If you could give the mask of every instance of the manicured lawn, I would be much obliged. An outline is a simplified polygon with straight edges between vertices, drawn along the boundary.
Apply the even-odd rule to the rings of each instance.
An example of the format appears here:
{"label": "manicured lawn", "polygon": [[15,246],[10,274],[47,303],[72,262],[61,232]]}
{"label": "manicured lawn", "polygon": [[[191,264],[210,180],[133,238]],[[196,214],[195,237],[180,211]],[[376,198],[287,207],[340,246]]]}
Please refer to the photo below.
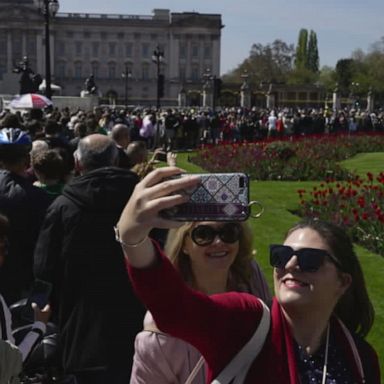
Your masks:
{"label": "manicured lawn", "polygon": [[376,175],[384,170],[384,152],[375,152],[373,153],[362,153],[357,155],[353,158],[339,163],[344,167],[352,171],[356,171],[360,176],[366,176],[367,172],[370,172]]}
{"label": "manicured lawn", "polygon": [[[314,185],[320,184],[317,182],[251,181],[251,200],[259,200],[265,208],[264,214],[258,219],[250,219],[250,223],[253,229],[254,237],[254,245],[257,259],[272,288],[272,269],[269,265],[267,250],[270,243],[282,242],[285,233],[299,218],[292,213],[298,206],[298,196],[296,191],[301,188],[310,190]],[[382,366],[382,380],[384,383],[384,302],[383,298],[384,290],[384,258],[380,256],[367,251],[357,245],[356,249],[364,271],[370,296],[376,311],[375,323],[368,337],[378,354]],[[363,176],[369,171],[376,174],[384,170],[384,153],[371,153],[369,154],[361,154],[350,160],[343,162],[343,166],[356,171]],[[188,154],[178,153],[178,165],[189,172],[202,172],[204,171],[187,161]]]}

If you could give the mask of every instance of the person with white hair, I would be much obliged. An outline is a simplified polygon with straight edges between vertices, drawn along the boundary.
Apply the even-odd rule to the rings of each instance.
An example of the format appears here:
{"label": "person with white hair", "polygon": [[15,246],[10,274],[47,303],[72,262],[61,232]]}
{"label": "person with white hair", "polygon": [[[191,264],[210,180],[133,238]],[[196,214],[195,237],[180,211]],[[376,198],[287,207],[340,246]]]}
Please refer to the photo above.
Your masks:
{"label": "person with white hair", "polygon": [[275,137],[277,133],[276,125],[277,119],[275,112],[272,110],[268,118],[268,137]]}

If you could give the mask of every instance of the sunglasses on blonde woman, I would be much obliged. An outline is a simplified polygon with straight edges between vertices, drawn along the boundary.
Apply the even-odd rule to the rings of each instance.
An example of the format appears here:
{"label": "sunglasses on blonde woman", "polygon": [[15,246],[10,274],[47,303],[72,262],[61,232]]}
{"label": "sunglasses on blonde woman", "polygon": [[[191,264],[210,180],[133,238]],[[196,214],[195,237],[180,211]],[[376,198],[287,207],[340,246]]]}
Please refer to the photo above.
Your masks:
{"label": "sunglasses on blonde woman", "polygon": [[231,244],[239,241],[241,235],[242,229],[240,225],[236,223],[226,223],[218,228],[208,225],[199,225],[194,228],[193,229],[190,235],[194,243],[200,246],[206,246],[212,244],[217,235],[219,239],[225,243]]}

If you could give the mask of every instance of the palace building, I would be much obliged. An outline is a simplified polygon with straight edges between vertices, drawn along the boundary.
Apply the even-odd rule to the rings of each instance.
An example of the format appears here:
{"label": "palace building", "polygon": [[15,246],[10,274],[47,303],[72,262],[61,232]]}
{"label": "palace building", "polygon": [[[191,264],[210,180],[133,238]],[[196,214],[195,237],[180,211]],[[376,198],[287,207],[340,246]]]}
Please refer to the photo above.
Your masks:
{"label": "palace building", "polygon": [[[220,60],[222,20],[220,14],[205,14],[194,12],[173,13],[166,9],[155,9],[151,15],[134,15],[79,13],[58,13],[50,19],[51,82],[61,87],[61,96],[79,96],[84,87],[85,80],[92,74],[103,99],[110,103],[123,104],[125,100],[130,104],[152,105],[156,104],[158,73],[164,75],[164,94],[161,105],[176,105],[181,89],[187,94],[187,103],[191,105],[200,105],[203,77],[208,69],[212,76],[220,76]],[[45,77],[45,40],[44,17],[32,0],[0,0],[0,94],[16,94],[19,90],[19,75],[12,72],[15,66],[27,55],[32,71]],[[155,50],[162,53],[159,73],[153,54]]]}

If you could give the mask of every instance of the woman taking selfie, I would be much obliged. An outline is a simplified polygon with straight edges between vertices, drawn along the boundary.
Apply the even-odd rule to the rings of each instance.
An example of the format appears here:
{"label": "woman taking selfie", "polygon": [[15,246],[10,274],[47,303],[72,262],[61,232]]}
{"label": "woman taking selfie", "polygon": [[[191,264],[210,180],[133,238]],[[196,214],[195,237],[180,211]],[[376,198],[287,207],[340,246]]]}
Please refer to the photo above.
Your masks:
{"label": "woman taking selfie", "polygon": [[[256,262],[252,260],[252,234],[248,225],[244,222],[204,222],[186,223],[179,228],[170,230],[165,248],[165,253],[179,272],[183,280],[191,287],[208,295],[230,291],[238,291],[247,292],[259,297],[265,302],[270,302],[271,298],[265,278]],[[158,330],[149,311],[144,322],[144,331],[137,335],[135,345],[135,353],[130,384],[148,383],[165,384],[184,384],[189,379],[192,384],[204,384],[206,375],[203,363],[197,350],[182,340],[172,337]]]}
{"label": "woman taking selfie", "polygon": [[[274,282],[275,296],[271,305],[269,331],[258,355],[233,376],[236,382],[253,383],[329,383],[361,383],[380,384],[380,371],[377,355],[373,349],[364,339],[373,324],[374,313],[366,289],[360,265],[348,236],[336,226],[319,221],[308,221],[292,228],[285,239],[284,244],[271,246],[270,260],[274,270]],[[197,186],[200,181],[199,177],[191,176],[170,180],[163,180],[182,171],[177,168],[164,168],[153,171],[137,185],[118,222],[119,238],[125,251],[130,277],[137,293],[151,312],[160,329],[193,345],[201,352],[207,363],[207,384],[213,381],[231,362],[264,323],[264,305],[259,299],[246,293],[231,292],[208,296],[187,286],[169,261],[147,236],[152,227],[178,227],[181,223],[163,220],[159,214],[161,210],[186,202],[188,198],[177,191]],[[242,374],[246,375],[244,379],[236,380]]]}

